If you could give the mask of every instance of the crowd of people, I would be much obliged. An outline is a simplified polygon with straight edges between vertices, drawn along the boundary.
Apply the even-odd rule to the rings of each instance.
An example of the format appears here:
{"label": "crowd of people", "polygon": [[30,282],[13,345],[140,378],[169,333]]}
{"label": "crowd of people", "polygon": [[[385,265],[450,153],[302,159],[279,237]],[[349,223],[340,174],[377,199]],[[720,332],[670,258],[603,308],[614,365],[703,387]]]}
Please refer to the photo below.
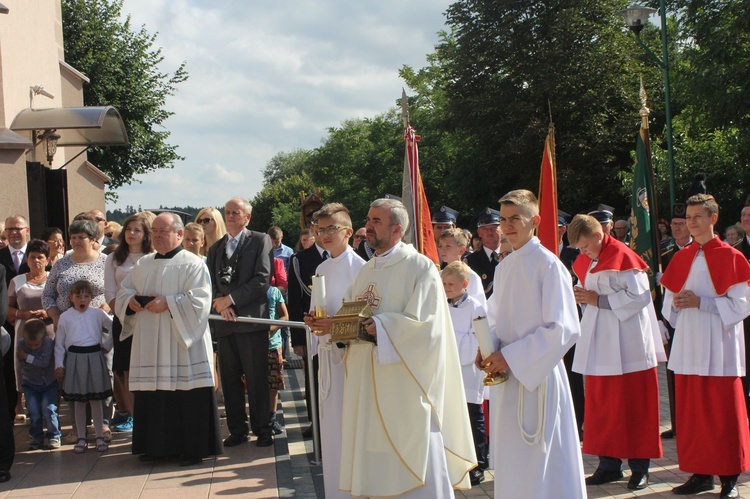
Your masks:
{"label": "crowd of people", "polygon": [[[537,199],[531,191],[514,190],[499,199],[500,209],[484,208],[474,219],[475,234],[457,227],[458,213],[444,205],[433,212],[432,224],[440,266],[403,241],[410,222],[402,202],[391,197],[372,201],[364,225],[356,228],[345,205],[321,202],[305,215],[296,251],[284,244],[280,227],[251,231],[252,205],[237,197],[226,202],[224,212],[206,207],[189,224],[174,213],[136,213],[119,225],[109,224],[99,209],[79,214],[66,230],[33,228],[43,237],[33,240],[26,218],[11,214],[0,229],[0,319],[6,333],[0,396],[0,482],[9,480],[14,453],[13,419],[30,418],[28,449],[58,448],[68,442],[75,453],[106,452],[113,431],[132,431],[132,453],[143,461],[174,459],[187,467],[254,439],[257,446],[270,446],[284,428],[276,414],[289,346],[313,367],[310,380],[305,369],[308,418],[318,409],[326,497],[400,497],[443,498],[481,483],[488,468],[495,469],[494,497],[586,497],[586,487],[622,480],[624,460],[630,468],[627,489],[647,488],[651,459],[663,457],[661,438],[677,438],[679,468],[692,476],[672,491],[683,496],[715,489],[714,474],[720,477],[721,497],[738,497],[737,478],[750,467],[749,390],[743,322],[750,313],[750,205],[743,208],[739,223],[726,229],[726,243],[715,234],[719,206],[710,194],[700,193],[675,206],[670,221],[658,220],[662,268],[657,276],[630,247],[631,227],[627,219],[616,220],[606,204],[572,218],[559,211],[557,253],[545,248],[535,234],[541,220]],[[338,341],[333,317],[344,303],[367,304],[356,340]],[[660,434],[658,363],[667,361],[672,428]],[[246,317],[304,322],[314,333],[243,321]],[[64,436],[58,415],[60,401],[71,404],[72,431]],[[313,276],[322,276],[325,306],[311,304]],[[583,476],[582,451],[599,457],[599,466],[591,476]],[[223,403],[229,435],[221,440],[219,402]],[[650,276],[664,289],[664,299],[655,301]]]}

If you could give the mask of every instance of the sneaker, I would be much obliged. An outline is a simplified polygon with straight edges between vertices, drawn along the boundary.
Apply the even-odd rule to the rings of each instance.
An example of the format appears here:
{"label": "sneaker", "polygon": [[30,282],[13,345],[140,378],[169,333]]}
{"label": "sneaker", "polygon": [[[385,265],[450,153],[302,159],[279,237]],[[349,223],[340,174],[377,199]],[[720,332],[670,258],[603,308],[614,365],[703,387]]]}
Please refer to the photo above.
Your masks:
{"label": "sneaker", "polygon": [[73,433],[68,433],[63,437],[62,442],[66,445],[73,445],[77,443],[78,439],[77,435]]}
{"label": "sneaker", "polygon": [[111,419],[110,424],[111,427],[115,428],[119,425],[126,422],[127,420],[131,418],[130,414],[126,412],[126,413],[115,412],[115,416]]}
{"label": "sneaker", "polygon": [[113,425],[112,427],[114,431],[121,432],[128,432],[133,430],[133,418],[129,416],[126,420],[119,424]]}
{"label": "sneaker", "polygon": [[270,421],[269,425],[272,429],[274,435],[278,435],[282,433],[284,431],[284,427],[279,423],[279,421],[275,418]]}
{"label": "sneaker", "polygon": [[43,446],[43,440],[32,439],[29,445],[29,450],[38,450],[42,448]]}
{"label": "sneaker", "polygon": [[53,438],[49,439],[49,448],[52,449],[57,449],[61,447],[61,442],[60,438]]}

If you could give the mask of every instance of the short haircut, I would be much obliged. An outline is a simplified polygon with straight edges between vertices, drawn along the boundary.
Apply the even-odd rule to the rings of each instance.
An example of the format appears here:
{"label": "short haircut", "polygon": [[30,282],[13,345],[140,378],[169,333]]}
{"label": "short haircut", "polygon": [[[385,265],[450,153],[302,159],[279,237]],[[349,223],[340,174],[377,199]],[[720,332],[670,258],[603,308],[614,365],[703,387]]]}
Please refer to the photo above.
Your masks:
{"label": "short haircut", "polygon": [[49,247],[46,242],[46,241],[38,239],[33,239],[28,243],[26,251],[26,257],[32,253],[40,253],[44,254],[49,259]]}
{"label": "short haircut", "polygon": [[158,216],[167,215],[171,218],[171,225],[173,232],[177,232],[184,229],[184,224],[180,216],[172,212],[163,212]]}
{"label": "short haircut", "polygon": [[82,234],[86,234],[90,239],[94,240],[98,240],[98,226],[96,222],[86,219],[74,220],[69,227],[68,231],[69,235]]}
{"label": "short haircut", "polygon": [[386,208],[390,211],[391,225],[401,225],[401,237],[404,236],[409,227],[409,219],[407,210],[401,201],[389,198],[381,198],[372,202],[370,206],[372,208]]}
{"label": "short haircut", "polygon": [[23,216],[19,214],[15,214],[6,218],[5,221],[6,222],[9,220],[17,219],[21,220],[26,229],[28,226],[29,228],[29,224],[27,219]]}
{"label": "short haircut", "polygon": [[86,292],[93,296],[94,293],[92,284],[88,281],[84,280],[79,280],[74,283],[71,288],[70,295],[71,296]]}
{"label": "short haircut", "polygon": [[737,234],[739,239],[745,238],[746,234],[744,230],[740,225],[736,224],[730,226],[725,229],[725,235],[727,231],[732,230],[736,231]]}
{"label": "short haircut", "polygon": [[535,216],[539,215],[538,201],[535,195],[531,191],[523,189],[519,189],[508,192],[499,201],[501,205],[511,205],[520,207],[529,216]]}
{"label": "short haircut", "polygon": [[283,235],[283,232],[281,228],[277,226],[272,226],[268,229],[267,233],[272,240],[278,240],[282,239]]}
{"label": "short haircut", "polygon": [[46,335],[46,326],[43,320],[39,319],[29,319],[23,324],[23,328],[22,333],[23,337],[27,342],[32,341],[41,341]]}
{"label": "short haircut", "polygon": [[719,210],[718,204],[712,195],[706,194],[697,194],[688,198],[686,202],[687,206],[702,206],[707,209],[707,210],[710,215],[718,214]]}
{"label": "short haircut", "polygon": [[231,202],[240,205],[244,210],[247,215],[251,215],[252,213],[252,205],[246,200],[242,198],[237,197],[231,199],[225,203],[225,205]]}
{"label": "short haircut", "polygon": [[316,212],[317,220],[324,217],[328,218],[332,218],[338,223],[344,224],[348,227],[352,228],[352,221],[348,209],[341,203],[327,203],[318,210]]}
{"label": "short haircut", "polygon": [[40,239],[46,241],[50,240],[51,237],[56,234],[61,234],[59,235],[63,236],[63,234],[62,230],[56,227],[47,227],[42,230]]}
{"label": "short haircut", "polygon": [[471,276],[471,271],[467,264],[462,261],[458,260],[449,264],[441,271],[441,275],[446,277],[450,276],[454,276],[459,278],[463,281],[469,281]]}
{"label": "short haircut", "polygon": [[453,239],[458,246],[464,247],[468,246],[469,240],[466,235],[462,229],[455,228],[451,228],[443,231],[439,237],[439,240],[448,239]]}
{"label": "short haircut", "polygon": [[203,226],[199,224],[194,222],[189,222],[189,223],[185,225],[184,230],[185,232],[189,232],[199,234],[201,238],[205,237]]}
{"label": "short haircut", "polygon": [[582,237],[592,237],[595,233],[599,233],[603,234],[603,230],[600,223],[594,217],[589,215],[580,214],[575,216],[568,226],[567,234],[570,245],[576,245]]}

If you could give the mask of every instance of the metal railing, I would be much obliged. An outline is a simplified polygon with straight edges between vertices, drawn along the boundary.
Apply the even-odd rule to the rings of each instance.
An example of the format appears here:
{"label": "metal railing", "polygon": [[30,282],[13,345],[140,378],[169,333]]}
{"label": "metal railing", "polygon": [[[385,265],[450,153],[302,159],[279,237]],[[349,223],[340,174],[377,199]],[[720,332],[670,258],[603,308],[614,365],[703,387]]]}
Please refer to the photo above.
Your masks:
{"label": "metal railing", "polygon": [[[236,322],[272,326],[277,326],[304,329],[306,332],[306,350],[308,354],[307,373],[309,381],[313,440],[313,448],[314,460],[310,462],[314,465],[322,464],[320,442],[320,432],[318,419],[317,388],[314,376],[312,359],[309,355],[311,351],[311,335],[313,330],[303,322],[274,320],[268,319],[239,316],[235,320]],[[222,321],[226,320],[220,315],[212,314],[208,316],[210,320]]]}

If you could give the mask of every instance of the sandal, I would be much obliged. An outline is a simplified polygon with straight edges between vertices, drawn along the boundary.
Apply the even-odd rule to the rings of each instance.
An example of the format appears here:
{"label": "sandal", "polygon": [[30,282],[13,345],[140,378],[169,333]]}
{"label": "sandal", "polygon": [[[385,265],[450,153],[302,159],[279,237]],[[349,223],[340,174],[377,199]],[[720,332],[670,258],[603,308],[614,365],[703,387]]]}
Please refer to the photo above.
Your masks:
{"label": "sandal", "polygon": [[103,427],[102,438],[107,443],[111,442],[112,437],[112,433],[110,428],[107,426]]}
{"label": "sandal", "polygon": [[104,452],[108,450],[109,446],[105,441],[103,438],[97,438],[96,441],[96,451],[99,452]]}
{"label": "sandal", "polygon": [[87,450],[88,446],[87,440],[84,438],[79,438],[73,449],[75,453],[83,453]]}

